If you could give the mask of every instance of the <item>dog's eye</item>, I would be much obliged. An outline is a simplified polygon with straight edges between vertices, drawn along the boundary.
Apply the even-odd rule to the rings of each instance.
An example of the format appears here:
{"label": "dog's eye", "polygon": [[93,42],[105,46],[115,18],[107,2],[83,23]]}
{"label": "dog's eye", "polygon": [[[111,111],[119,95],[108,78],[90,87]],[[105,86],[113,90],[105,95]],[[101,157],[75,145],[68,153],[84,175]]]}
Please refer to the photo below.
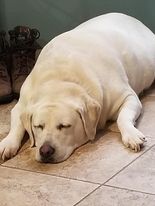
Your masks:
{"label": "dog's eye", "polygon": [[57,129],[60,130],[64,128],[68,128],[72,126],[69,124],[63,125],[65,124],[59,124],[58,126],[57,124]]}
{"label": "dog's eye", "polygon": [[33,127],[43,130],[44,129],[44,125],[38,125]]}

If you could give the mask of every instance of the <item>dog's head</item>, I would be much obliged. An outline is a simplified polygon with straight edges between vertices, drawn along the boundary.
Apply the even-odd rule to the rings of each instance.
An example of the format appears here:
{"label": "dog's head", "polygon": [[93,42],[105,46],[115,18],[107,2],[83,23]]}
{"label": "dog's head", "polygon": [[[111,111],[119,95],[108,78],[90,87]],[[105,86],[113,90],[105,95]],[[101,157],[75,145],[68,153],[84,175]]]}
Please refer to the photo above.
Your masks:
{"label": "dog's head", "polygon": [[94,139],[96,133],[96,129],[100,114],[100,108],[99,104],[90,97],[86,97],[81,101],[76,100],[72,101],[55,103],[51,104],[40,104],[28,109],[28,110],[21,115],[21,119],[25,128],[29,134],[31,141],[31,146],[36,146],[36,160],[43,162],[50,162],[55,163],[63,161],[68,158],[75,149],[90,140]]}

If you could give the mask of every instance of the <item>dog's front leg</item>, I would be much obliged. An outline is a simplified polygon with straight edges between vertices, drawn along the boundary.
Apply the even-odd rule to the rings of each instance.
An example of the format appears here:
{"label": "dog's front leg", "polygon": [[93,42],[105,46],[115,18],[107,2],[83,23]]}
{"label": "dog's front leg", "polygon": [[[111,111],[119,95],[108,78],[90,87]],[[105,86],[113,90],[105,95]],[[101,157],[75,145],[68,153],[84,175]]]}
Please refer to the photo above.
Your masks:
{"label": "dog's front leg", "polygon": [[23,138],[25,131],[25,130],[20,119],[21,111],[22,109],[20,103],[18,102],[12,110],[11,113],[11,128],[9,133],[0,143],[0,159],[4,159],[3,160],[13,157],[17,152],[21,144],[21,142]]}
{"label": "dog's front leg", "polygon": [[139,116],[141,112],[142,107],[141,103],[136,94],[133,94],[128,96],[123,104],[120,109],[117,120],[118,127],[120,131],[122,136],[122,140],[125,146],[130,148],[136,151],[136,152],[140,151],[141,147],[145,141],[145,137],[139,130],[135,128],[135,122]]}

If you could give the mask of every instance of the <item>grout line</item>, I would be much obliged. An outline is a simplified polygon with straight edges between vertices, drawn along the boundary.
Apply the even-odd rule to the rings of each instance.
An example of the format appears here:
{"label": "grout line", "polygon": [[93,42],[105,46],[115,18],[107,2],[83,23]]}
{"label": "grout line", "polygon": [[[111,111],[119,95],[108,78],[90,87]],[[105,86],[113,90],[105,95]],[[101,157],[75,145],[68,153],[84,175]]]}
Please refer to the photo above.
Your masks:
{"label": "grout line", "polygon": [[61,175],[52,174],[36,171],[31,170],[20,168],[14,167],[12,166],[0,165],[1,166],[4,168],[15,169],[13,170],[23,171],[27,172],[40,174],[49,176],[53,177],[62,178],[64,179],[76,181],[86,183],[92,184],[100,186],[102,184],[98,183],[85,180],[75,179],[77,178],[68,177]]}
{"label": "grout line", "polygon": [[129,166],[137,160],[146,153],[150,150],[155,146],[155,144],[154,144],[146,150],[140,155],[129,163],[120,170],[113,175],[107,180],[102,184],[100,185],[106,185],[106,183],[110,181],[112,179],[117,175],[120,173]]}
{"label": "grout line", "polygon": [[84,197],[75,204],[72,206],[76,206],[80,203],[85,199],[88,197],[101,187],[101,185],[96,188],[91,192]]}
{"label": "grout line", "polygon": [[[41,174],[61,178],[73,180],[81,182],[93,184],[99,185],[103,186],[101,185],[106,185],[107,182],[111,180],[111,179],[117,175],[125,169],[131,164],[147,152],[152,149],[153,146],[154,148],[155,144],[154,144],[146,150],[139,156],[133,160],[125,166],[120,170],[113,175],[107,180],[104,183],[94,182],[88,180],[84,180],[71,177],[67,177],[62,175],[50,174],[45,173],[40,171],[28,170],[29,169],[19,168],[17,167],[4,165],[4,163],[0,163],[0,166],[7,168],[19,170],[29,172]],[[22,152],[27,149],[26,147]]]}
{"label": "grout line", "polygon": [[79,202],[80,203],[85,199],[91,195],[96,191],[101,188],[105,188],[108,187],[120,190],[123,190],[132,192],[141,193],[141,194],[155,196],[155,194],[153,193],[145,192],[137,190],[125,188],[120,187],[116,186],[108,185],[109,184],[105,185],[101,185],[96,188],[91,192],[75,204],[72,206],[78,206]]}
{"label": "grout line", "polygon": [[155,144],[150,147],[139,156],[124,167],[118,172],[115,174],[110,178],[106,181],[91,192],[79,201],[74,205],[72,206],[78,206],[79,202],[80,203],[85,199],[91,195],[97,190],[102,187],[109,187],[113,188],[120,189],[128,191],[140,193],[154,196],[155,194],[143,192],[142,191],[132,190],[130,189],[117,187],[106,184],[106,183],[122,171],[130,165],[139,158],[154,147],[155,145]]}
{"label": "grout line", "polygon": [[[142,191],[131,189],[121,187],[117,186],[107,185],[103,185],[103,187],[107,187],[114,188],[116,189],[129,191],[134,192],[140,193],[148,195],[155,196],[155,193],[144,192]],[[102,187],[102,186],[101,185],[101,187]]]}
{"label": "grout line", "polygon": [[87,195],[75,204],[72,206],[78,206],[79,202],[80,203],[85,199],[91,195],[96,191],[101,188],[105,188],[108,187],[120,190],[123,190],[132,192],[141,193],[141,194],[155,196],[155,194],[151,193],[144,192],[136,190],[133,190],[131,189],[118,187],[109,185],[101,185],[99,186]]}

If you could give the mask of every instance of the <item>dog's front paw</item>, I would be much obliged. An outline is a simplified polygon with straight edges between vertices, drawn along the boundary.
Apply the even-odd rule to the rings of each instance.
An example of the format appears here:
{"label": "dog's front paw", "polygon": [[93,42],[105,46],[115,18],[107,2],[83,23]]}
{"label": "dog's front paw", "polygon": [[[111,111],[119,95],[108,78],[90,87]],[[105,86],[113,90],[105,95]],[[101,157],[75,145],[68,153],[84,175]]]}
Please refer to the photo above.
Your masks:
{"label": "dog's front paw", "polygon": [[20,146],[16,140],[12,137],[13,138],[9,137],[7,137],[3,139],[0,143],[0,159],[4,160],[3,161],[7,159],[11,158],[16,155],[17,152]]}
{"label": "dog's front paw", "polygon": [[129,148],[130,148],[136,152],[139,152],[143,146],[146,141],[146,139],[144,135],[137,129],[134,127],[131,129],[126,133],[122,136],[122,140],[125,146]]}

